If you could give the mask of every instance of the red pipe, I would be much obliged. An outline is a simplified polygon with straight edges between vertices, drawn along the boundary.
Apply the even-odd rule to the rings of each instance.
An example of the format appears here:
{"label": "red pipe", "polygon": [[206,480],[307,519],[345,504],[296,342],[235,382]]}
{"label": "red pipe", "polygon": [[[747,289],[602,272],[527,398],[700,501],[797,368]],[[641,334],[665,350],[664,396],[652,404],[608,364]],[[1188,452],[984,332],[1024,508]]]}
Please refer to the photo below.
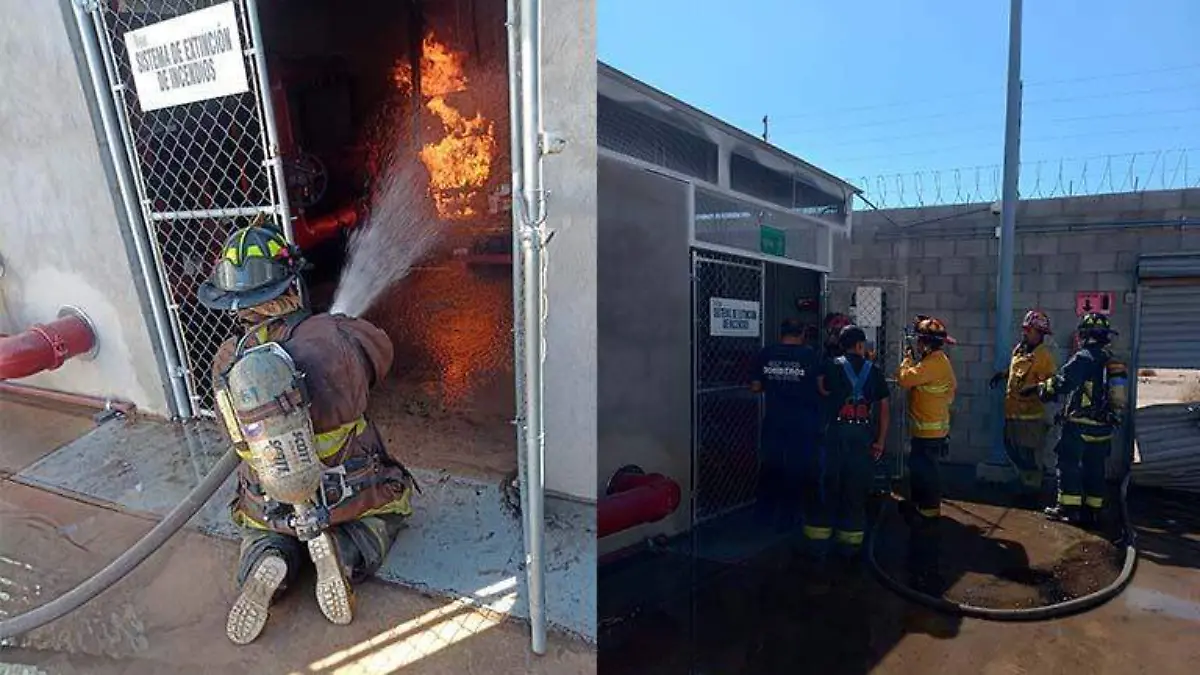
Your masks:
{"label": "red pipe", "polygon": [[295,230],[297,243],[302,249],[307,249],[312,247],[336,236],[340,230],[353,228],[357,224],[360,217],[359,208],[352,204],[322,216],[298,219]]}
{"label": "red pipe", "polygon": [[599,500],[597,511],[598,539],[640,525],[660,521],[674,512],[680,506],[682,494],[679,484],[664,475],[655,473],[647,475],[633,474],[623,474],[615,477],[610,485],[611,493]]}
{"label": "red pipe", "polygon": [[79,316],[69,314],[45,325],[35,325],[23,332],[0,339],[0,380],[19,379],[42,372],[59,368],[69,359],[91,351],[96,343],[96,337],[88,323]]}

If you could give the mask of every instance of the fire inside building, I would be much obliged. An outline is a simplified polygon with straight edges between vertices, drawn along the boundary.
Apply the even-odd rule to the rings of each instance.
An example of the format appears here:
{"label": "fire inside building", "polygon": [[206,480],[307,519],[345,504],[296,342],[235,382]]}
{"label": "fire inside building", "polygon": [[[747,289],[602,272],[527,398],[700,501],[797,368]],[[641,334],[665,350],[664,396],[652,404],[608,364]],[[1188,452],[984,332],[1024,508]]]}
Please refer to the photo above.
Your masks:
{"label": "fire inside building", "polygon": [[[374,397],[370,412],[389,442],[413,465],[503,475],[517,468],[511,421],[513,414],[510,172],[506,47],[503,2],[360,2],[348,13],[331,2],[264,0],[257,3],[276,134],[294,239],[310,264],[307,288],[314,311],[329,310],[344,268],[348,240],[361,229],[409,227],[410,216],[395,211],[383,186],[402,164],[427,187],[418,208],[437,230],[428,253],[403,279],[389,287],[363,315],[389,333],[396,351],[394,371]],[[232,321],[200,306],[194,296],[229,232],[264,216],[253,208],[268,201],[269,168],[263,161],[263,106],[254,104],[252,93],[145,112],[128,96],[126,103],[165,282],[175,305],[178,345],[194,416],[211,416],[214,409],[208,373],[215,348],[232,333]],[[105,14],[119,71],[129,67],[120,35],[165,19],[169,3],[117,3]]]}

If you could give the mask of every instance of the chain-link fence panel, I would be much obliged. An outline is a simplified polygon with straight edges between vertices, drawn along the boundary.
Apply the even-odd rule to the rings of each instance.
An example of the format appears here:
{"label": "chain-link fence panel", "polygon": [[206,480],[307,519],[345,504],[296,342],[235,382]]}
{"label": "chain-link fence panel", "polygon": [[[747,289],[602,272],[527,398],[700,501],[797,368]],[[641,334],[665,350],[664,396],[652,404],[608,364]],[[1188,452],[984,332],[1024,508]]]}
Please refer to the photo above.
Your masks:
{"label": "chain-link fence panel", "polygon": [[758,453],[761,413],[760,397],[749,390],[754,362],[763,345],[762,328],[763,264],[724,257],[695,254],[693,260],[694,333],[693,344],[694,370],[694,402],[693,521],[701,523],[754,501],[758,477]]}
{"label": "chain-link fence panel", "polygon": [[854,323],[862,327],[868,338],[868,349],[873,355],[875,367],[880,368],[889,382],[891,421],[887,437],[885,457],[878,464],[877,479],[888,480],[900,477],[903,472],[906,432],[905,397],[895,382],[895,374],[903,357],[905,328],[910,319],[907,313],[907,283],[899,280],[831,279],[826,282],[826,311],[847,314]]}
{"label": "chain-link fence panel", "polygon": [[[221,3],[205,0],[118,0],[102,3],[93,11],[123,136],[167,302],[194,414],[211,416],[215,408],[210,375],[213,356],[222,342],[234,335],[238,327],[232,314],[209,311],[196,301],[196,290],[218,258],[225,239],[235,229],[263,219],[283,231],[280,191],[272,167],[276,158],[267,139],[270,121],[265,114],[254,52],[262,46],[253,44],[252,16],[245,1]],[[133,61],[154,61],[153,54],[138,52],[131,56],[127,46],[127,33],[216,5],[229,5],[237,26],[217,25],[213,32],[240,52],[245,63],[248,92],[149,110],[144,109],[135,87]],[[169,65],[155,72],[161,78],[190,78]],[[184,45],[181,59],[204,51],[196,44]]]}

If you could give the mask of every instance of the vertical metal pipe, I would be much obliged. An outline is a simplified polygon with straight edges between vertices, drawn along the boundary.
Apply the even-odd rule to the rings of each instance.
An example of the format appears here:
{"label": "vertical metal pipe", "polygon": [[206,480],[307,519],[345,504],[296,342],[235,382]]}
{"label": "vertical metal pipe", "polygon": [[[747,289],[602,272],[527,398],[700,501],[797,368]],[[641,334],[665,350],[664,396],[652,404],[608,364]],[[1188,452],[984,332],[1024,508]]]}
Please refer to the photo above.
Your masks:
{"label": "vertical metal pipe", "polygon": [[[1013,274],[1015,251],[1015,225],[1018,199],[1021,110],[1021,48],[1022,0],[1011,0],[1010,7],[1009,42],[1002,200],[998,269],[996,328],[993,366],[997,372],[1008,367],[1008,344],[1013,333]],[[1003,395],[998,395],[994,404],[996,412],[992,452],[987,463],[1003,465],[1007,463],[1003,435]]]}
{"label": "vertical metal pipe", "polygon": [[171,413],[183,419],[191,415],[190,399],[185,385],[168,314],[164,300],[165,296],[153,262],[154,256],[142,218],[142,212],[135,194],[127,155],[123,157],[119,148],[123,147],[122,137],[117,130],[115,107],[109,82],[97,43],[106,38],[97,29],[97,25],[89,20],[80,2],[72,2],[73,13],[88,69],[90,82],[97,99],[101,123],[130,232],[133,239],[139,269],[151,308],[151,317],[156,339],[163,354],[172,395]]}
{"label": "vertical metal pipe", "polygon": [[[520,365],[523,359],[525,334],[523,322],[523,266],[521,257],[520,236],[522,229],[522,211],[519,205],[523,195],[522,178],[523,146],[521,139],[521,104],[517,23],[517,0],[507,0],[507,51],[510,141],[510,206],[512,229],[511,243],[512,247],[513,335],[514,369],[515,409],[515,422],[517,438],[519,476],[524,476],[525,420],[524,409],[525,403],[524,372]],[[529,528],[523,528],[527,538]]]}
{"label": "vertical metal pipe", "polygon": [[256,79],[258,86],[263,119],[262,124],[267,143],[267,156],[264,160],[271,170],[275,187],[278,212],[284,231],[285,236],[289,242],[295,242],[294,230],[288,198],[286,179],[280,149],[278,130],[268,72],[264,45],[256,0],[245,0],[246,18],[251,36]]}
{"label": "vertical metal pipe", "polygon": [[541,6],[539,0],[520,0],[518,25],[520,70],[521,195],[519,240],[522,262],[524,346],[522,355],[525,391],[525,485],[522,491],[526,521],[526,564],[532,650],[537,654],[545,654],[546,646],[545,596],[543,561],[544,507],[543,330],[544,232],[542,225],[545,215],[542,163],[542,117],[540,51]]}

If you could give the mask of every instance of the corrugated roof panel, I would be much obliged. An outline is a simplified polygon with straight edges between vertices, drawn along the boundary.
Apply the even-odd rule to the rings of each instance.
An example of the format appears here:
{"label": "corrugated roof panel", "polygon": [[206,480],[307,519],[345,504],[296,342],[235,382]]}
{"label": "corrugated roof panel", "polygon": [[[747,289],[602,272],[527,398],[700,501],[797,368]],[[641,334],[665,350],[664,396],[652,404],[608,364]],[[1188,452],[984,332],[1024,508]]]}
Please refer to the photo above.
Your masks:
{"label": "corrugated roof panel", "polygon": [[1142,288],[1141,336],[1138,360],[1138,368],[1187,369],[1200,369],[1200,308],[1200,285],[1188,286],[1147,286]]}
{"label": "corrugated roof panel", "polygon": [[1200,277],[1200,253],[1183,253],[1181,254],[1141,256],[1138,262],[1138,276],[1143,279],[1162,278]]}
{"label": "corrugated roof panel", "polygon": [[1136,411],[1135,420],[1137,436],[1137,460],[1132,467],[1133,481],[1136,485],[1200,492],[1200,412],[1189,411],[1189,404],[1165,404],[1144,407]]}

